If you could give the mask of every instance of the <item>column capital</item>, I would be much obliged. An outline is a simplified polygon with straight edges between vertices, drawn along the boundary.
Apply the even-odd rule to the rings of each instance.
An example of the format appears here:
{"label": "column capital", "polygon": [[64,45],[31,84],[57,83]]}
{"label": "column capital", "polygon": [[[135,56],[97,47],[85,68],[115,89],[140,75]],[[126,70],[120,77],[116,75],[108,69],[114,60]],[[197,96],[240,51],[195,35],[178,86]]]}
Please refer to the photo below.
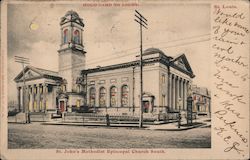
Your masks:
{"label": "column capital", "polygon": [[43,83],[42,86],[47,87],[49,85],[47,83]]}
{"label": "column capital", "polygon": [[178,79],[178,76],[176,75],[174,75],[174,79]]}

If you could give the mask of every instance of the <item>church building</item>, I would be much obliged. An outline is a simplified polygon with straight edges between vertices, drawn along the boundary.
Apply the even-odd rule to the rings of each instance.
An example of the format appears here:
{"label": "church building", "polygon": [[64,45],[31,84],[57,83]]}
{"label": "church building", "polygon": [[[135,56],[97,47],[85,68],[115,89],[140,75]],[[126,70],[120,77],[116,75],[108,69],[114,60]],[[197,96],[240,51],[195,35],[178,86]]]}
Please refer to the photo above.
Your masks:
{"label": "church building", "polygon": [[[59,64],[59,68],[58,72],[51,71],[31,66],[27,66],[14,79],[17,85],[18,99],[19,109],[23,111],[28,110],[31,112],[47,112],[56,110],[62,112],[86,112],[117,114],[126,115],[133,114],[139,114],[140,98],[140,57],[136,56],[134,61],[106,66],[99,66],[95,68],[87,69],[85,60],[88,53],[84,50],[83,41],[83,30],[84,26],[83,19],[75,12],[71,10],[66,13],[61,19],[60,23],[61,31],[61,38],[60,47],[58,51]],[[187,109],[187,103],[186,101],[189,88],[192,84],[192,80],[195,76],[189,64],[185,54],[180,54],[174,57],[168,56],[162,51],[156,48],[148,48],[143,53],[143,109],[144,113],[153,115]]]}

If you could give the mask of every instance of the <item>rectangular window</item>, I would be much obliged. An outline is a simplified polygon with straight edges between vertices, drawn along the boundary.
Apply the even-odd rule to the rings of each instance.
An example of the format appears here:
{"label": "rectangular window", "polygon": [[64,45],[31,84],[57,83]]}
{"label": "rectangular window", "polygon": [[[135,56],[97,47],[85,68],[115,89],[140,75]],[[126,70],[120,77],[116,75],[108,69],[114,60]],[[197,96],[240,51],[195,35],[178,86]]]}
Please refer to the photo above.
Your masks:
{"label": "rectangular window", "polygon": [[99,84],[105,84],[105,80],[101,80],[100,79]]}
{"label": "rectangular window", "polygon": [[95,85],[95,81],[90,81],[90,85]]}
{"label": "rectangular window", "polygon": [[110,83],[116,83],[118,81],[116,79],[112,79],[111,78]]}

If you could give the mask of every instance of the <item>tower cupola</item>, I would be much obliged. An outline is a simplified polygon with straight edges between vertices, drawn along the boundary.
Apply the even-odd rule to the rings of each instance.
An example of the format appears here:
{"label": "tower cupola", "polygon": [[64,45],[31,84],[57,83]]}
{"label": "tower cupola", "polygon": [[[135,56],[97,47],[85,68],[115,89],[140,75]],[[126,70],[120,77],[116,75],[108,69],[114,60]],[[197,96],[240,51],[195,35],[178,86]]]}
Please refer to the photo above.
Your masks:
{"label": "tower cupola", "polygon": [[82,34],[84,25],[83,20],[83,19],[79,17],[78,13],[72,10],[70,10],[62,17],[60,21],[61,31],[61,41],[60,50],[64,50],[71,49],[79,51],[83,53],[83,54],[85,53],[83,43],[83,39]]}

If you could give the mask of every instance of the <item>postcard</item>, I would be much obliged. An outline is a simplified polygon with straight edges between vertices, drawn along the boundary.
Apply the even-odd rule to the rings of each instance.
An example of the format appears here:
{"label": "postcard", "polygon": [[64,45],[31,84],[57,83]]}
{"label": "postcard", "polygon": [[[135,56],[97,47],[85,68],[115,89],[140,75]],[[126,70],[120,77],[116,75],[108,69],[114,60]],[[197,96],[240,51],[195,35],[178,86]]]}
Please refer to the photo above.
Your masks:
{"label": "postcard", "polygon": [[3,0],[1,4],[1,79],[0,83],[1,105],[1,148],[0,153],[1,159],[11,160],[34,159],[217,159],[249,159],[249,1],[232,1],[226,0],[216,1],[205,1],[201,0],[191,1],[114,0],[83,0],[79,1],[57,0],[53,1],[47,0],[34,1],[24,0]]}

